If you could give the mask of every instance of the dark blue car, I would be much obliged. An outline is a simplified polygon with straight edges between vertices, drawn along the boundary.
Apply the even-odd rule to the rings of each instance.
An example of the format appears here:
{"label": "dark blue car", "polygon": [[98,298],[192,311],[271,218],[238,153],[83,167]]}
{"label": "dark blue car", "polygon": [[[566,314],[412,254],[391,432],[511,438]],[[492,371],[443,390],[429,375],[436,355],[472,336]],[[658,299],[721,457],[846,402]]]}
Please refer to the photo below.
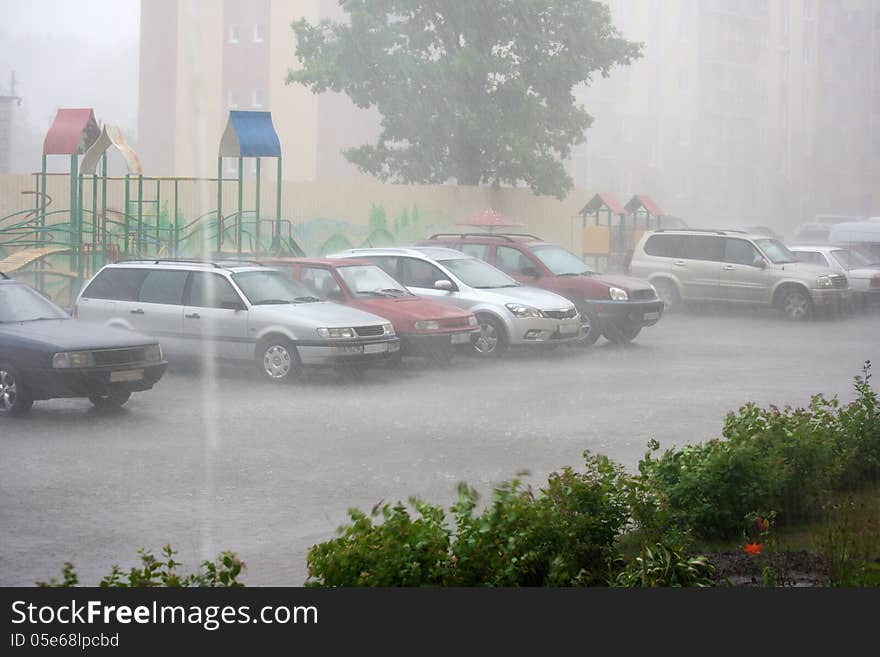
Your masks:
{"label": "dark blue car", "polygon": [[34,401],[65,397],[84,397],[100,408],[121,406],[128,400],[132,392],[148,390],[161,378],[167,366],[160,345],[153,339],[124,330],[79,323],[71,318],[66,312],[32,288],[0,273],[0,416],[23,414],[30,410]]}

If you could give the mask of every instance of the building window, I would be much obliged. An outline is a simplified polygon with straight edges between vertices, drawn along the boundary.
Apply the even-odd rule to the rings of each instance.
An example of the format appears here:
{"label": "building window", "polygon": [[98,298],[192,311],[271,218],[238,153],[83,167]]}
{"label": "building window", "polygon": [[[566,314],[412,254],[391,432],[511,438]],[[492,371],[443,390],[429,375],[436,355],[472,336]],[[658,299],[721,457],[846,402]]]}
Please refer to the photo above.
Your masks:
{"label": "building window", "polygon": [[236,25],[230,25],[228,29],[227,42],[232,44],[239,43],[239,27]]}
{"label": "building window", "polygon": [[227,109],[234,109],[238,108],[238,101],[236,93],[232,90],[227,91]]}
{"label": "building window", "polygon": [[253,32],[253,43],[260,43],[264,42],[264,29],[262,23],[258,23],[254,25]]}
{"label": "building window", "polygon": [[252,99],[251,106],[254,108],[262,108],[264,105],[264,95],[263,90],[259,88],[255,88],[252,92]]}

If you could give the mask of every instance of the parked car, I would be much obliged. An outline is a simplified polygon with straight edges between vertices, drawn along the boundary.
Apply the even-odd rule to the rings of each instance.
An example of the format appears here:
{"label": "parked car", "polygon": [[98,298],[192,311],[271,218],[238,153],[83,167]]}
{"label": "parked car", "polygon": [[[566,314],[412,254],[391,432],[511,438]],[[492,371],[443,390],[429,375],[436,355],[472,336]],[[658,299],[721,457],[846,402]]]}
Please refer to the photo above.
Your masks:
{"label": "parked car", "polygon": [[438,247],[414,247],[410,248],[369,248],[353,249],[329,256],[333,258],[353,258],[374,263],[415,293],[475,313],[481,334],[473,342],[475,353],[488,357],[500,356],[511,345],[551,346],[577,341],[580,336],[580,320],[576,307],[567,299],[542,289],[523,286],[511,277],[482,260],[468,256],[460,251]]}
{"label": "parked car", "polygon": [[876,216],[863,221],[838,223],[832,226],[827,243],[846,248],[861,254],[872,264],[880,264],[880,222]]}
{"label": "parked car", "polygon": [[35,401],[56,398],[88,398],[97,408],[117,407],[126,403],[133,392],[148,390],[160,380],[167,365],[158,341],[145,336],[118,329],[91,327],[75,321],[62,309],[34,289],[0,273],[0,415],[20,415],[29,411]]}
{"label": "parked car", "polygon": [[401,342],[400,354],[406,356],[421,356],[440,361],[449,360],[458,345],[470,345],[479,331],[476,316],[471,312],[415,295],[383,270],[370,262],[345,259],[309,258],[269,258],[261,261],[266,265],[285,272],[308,287],[313,294],[327,300],[334,301],[379,315],[391,322]]}
{"label": "parked car", "polygon": [[880,264],[872,264],[869,259],[857,252],[830,245],[802,245],[788,247],[791,251],[800,261],[829,268],[838,273],[846,275],[852,291],[854,304],[857,308],[873,307],[880,306]]}
{"label": "parked car", "polygon": [[329,366],[387,359],[399,351],[399,340],[390,321],[373,314],[321,300],[300,283],[274,270],[258,264],[160,260],[107,264],[86,285],[76,301],[75,313],[80,320],[135,330],[159,337],[170,357],[186,358],[196,354],[241,362],[255,362],[261,374],[271,381],[282,382],[295,378],[304,366]]}
{"label": "parked car", "polygon": [[771,306],[782,310],[786,317],[793,320],[809,319],[816,307],[842,309],[850,295],[847,278],[824,267],[802,263],[779,241],[763,236],[729,231],[688,229],[684,230],[662,230],[646,233],[636,246],[631,265],[632,274],[649,279],[668,306],[673,308],[686,301],[708,301]]}
{"label": "parked car", "polygon": [[488,262],[525,285],[546,289],[570,300],[578,308],[582,322],[582,344],[592,344],[603,334],[611,342],[622,343],[632,341],[643,328],[656,324],[662,316],[663,304],[653,287],[646,281],[624,276],[596,274],[579,258],[558,245],[546,242],[532,235],[507,233],[503,234],[466,233],[462,234],[436,234],[417,244],[447,246]]}

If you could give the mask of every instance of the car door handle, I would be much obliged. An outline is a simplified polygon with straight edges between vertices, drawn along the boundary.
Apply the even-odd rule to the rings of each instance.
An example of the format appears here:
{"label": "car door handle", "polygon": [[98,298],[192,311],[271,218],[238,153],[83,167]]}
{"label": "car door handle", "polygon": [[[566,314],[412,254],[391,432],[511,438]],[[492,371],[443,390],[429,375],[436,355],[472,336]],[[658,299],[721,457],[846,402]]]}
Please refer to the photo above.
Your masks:
{"label": "car door handle", "polygon": [[733,270],[736,268],[732,265],[726,265],[722,268],[727,271]]}
{"label": "car door handle", "polygon": [[192,314],[187,314],[186,313],[185,318],[190,319],[200,319],[200,314],[196,313],[190,313]]}
{"label": "car door handle", "polygon": [[686,265],[685,261],[681,260],[676,260],[672,263],[676,266],[684,266]]}
{"label": "car door handle", "polygon": [[132,309],[134,310],[130,310],[130,314],[141,315],[145,314],[144,313],[143,309]]}

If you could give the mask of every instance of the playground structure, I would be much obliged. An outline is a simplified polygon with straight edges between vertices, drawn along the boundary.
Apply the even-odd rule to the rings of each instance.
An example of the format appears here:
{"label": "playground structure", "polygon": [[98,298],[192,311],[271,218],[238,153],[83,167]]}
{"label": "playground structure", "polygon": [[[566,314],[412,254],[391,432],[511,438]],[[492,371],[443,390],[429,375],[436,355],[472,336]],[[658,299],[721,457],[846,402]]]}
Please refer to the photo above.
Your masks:
{"label": "playground structure", "polygon": [[[0,217],[0,271],[22,278],[64,305],[70,305],[85,280],[106,263],[133,258],[167,258],[205,256],[229,258],[258,258],[264,255],[305,255],[293,237],[292,221],[282,217],[281,198],[282,161],[280,144],[269,112],[231,111],[219,145],[217,178],[193,178],[144,176],[138,156],[115,125],[99,127],[91,108],[81,109],[59,109],[44,141],[41,171],[34,174],[34,207]],[[216,185],[216,208],[187,219],[179,204],[184,185]],[[276,201],[273,216],[264,216],[261,210],[261,160],[267,157],[276,160]],[[69,189],[68,207],[59,209],[48,191],[48,182],[57,177],[67,177]],[[244,161],[255,158],[253,171],[256,192],[253,209],[244,208]],[[124,159],[125,176],[108,175],[108,153],[112,148]],[[223,183],[236,186],[237,202],[234,209],[224,214]],[[69,170],[62,174],[48,172],[48,157],[68,156]],[[238,177],[223,179],[223,166],[225,158],[237,158]]]}
{"label": "playground structure", "polygon": [[579,213],[582,219],[582,258],[597,271],[619,273],[625,271],[627,260],[639,240],[645,231],[666,227],[670,228],[681,227],[685,224],[678,218],[668,215],[647,195],[634,195],[624,206],[611,193],[603,192],[595,195]]}

